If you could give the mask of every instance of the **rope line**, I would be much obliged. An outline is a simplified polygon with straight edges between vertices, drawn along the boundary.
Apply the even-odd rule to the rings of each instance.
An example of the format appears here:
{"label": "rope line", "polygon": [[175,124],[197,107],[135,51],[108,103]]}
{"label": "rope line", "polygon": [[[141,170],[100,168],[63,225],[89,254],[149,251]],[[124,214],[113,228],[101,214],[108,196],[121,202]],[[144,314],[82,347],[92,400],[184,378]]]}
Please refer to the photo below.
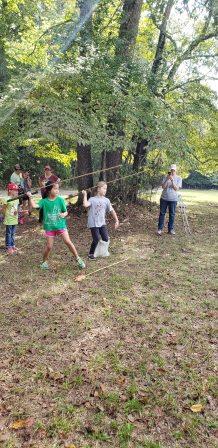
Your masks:
{"label": "rope line", "polygon": [[[78,179],[83,177],[98,173],[100,173],[104,171],[107,171],[112,170],[118,168],[122,166],[122,164],[103,169],[96,170],[91,172],[87,173],[81,175],[68,178],[64,179],[60,179],[60,183],[66,182],[66,181]],[[12,198],[7,201],[7,202],[11,202],[17,199],[19,199],[25,196],[26,194],[27,193],[23,193],[19,195],[15,198]],[[55,185],[58,181],[50,184],[50,186]],[[38,193],[38,190],[31,193],[34,194],[34,195]],[[94,188],[96,187],[92,187],[90,188]],[[43,186],[42,188],[44,188]]]}
{"label": "rope line", "polygon": [[[144,173],[144,170],[142,170],[136,173],[133,173],[129,175],[123,176],[119,178],[111,180],[111,181],[105,183],[109,184],[120,181],[123,179],[124,179],[140,175],[140,174]],[[65,199],[71,199],[69,198],[77,197],[79,193],[80,193],[84,190],[80,190],[82,191],[78,191],[76,194],[72,194],[70,195]],[[25,245],[18,250],[18,253],[24,249],[24,248],[29,247],[30,247],[30,244],[26,245]],[[2,255],[1,259],[5,259],[5,256],[7,259],[7,254],[3,255]],[[90,190],[91,190],[97,187],[95,186],[94,186],[89,189]],[[101,169],[100,171],[102,171]],[[16,197],[15,199],[17,199]]]}
{"label": "rope line", "polygon": [[112,263],[106,266],[100,268],[96,270],[90,272],[86,274],[81,274],[74,279],[77,281],[81,281],[85,279],[85,278],[98,272],[104,270],[109,269],[111,267],[119,264],[129,260],[132,257],[128,257],[128,258],[123,259],[117,262]]}
{"label": "rope line", "polygon": [[80,175],[65,179],[61,180],[61,182],[64,182],[68,180],[74,180],[87,176],[94,174],[103,172],[111,170],[118,168],[122,166],[122,164],[118,164],[120,165],[112,166],[114,167],[105,168],[97,170],[87,173]]}
{"label": "rope line", "polygon": [[[116,179],[114,179],[110,181],[106,182],[107,185],[112,183],[120,181],[124,179],[140,175],[140,174],[144,173],[144,170],[143,170],[139,171],[139,172],[128,175],[123,176]],[[69,199],[73,197],[77,197],[83,190],[79,190],[77,193],[69,195],[66,199]],[[97,188],[97,185],[94,186],[87,189],[89,191],[94,189]]]}

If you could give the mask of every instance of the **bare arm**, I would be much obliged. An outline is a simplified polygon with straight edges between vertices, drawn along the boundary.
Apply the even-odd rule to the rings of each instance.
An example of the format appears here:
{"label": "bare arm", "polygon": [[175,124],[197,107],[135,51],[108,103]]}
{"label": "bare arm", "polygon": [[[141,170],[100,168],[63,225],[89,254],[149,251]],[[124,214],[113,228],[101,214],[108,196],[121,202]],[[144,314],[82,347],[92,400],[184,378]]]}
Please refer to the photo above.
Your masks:
{"label": "bare arm", "polygon": [[36,204],[32,197],[31,193],[29,192],[27,192],[26,195],[28,196],[29,200],[29,205],[33,208],[37,207],[36,206]]}
{"label": "bare arm", "polygon": [[38,183],[39,183],[39,187],[41,188],[45,187],[45,181],[43,181],[40,177]]}
{"label": "bare arm", "polygon": [[7,205],[5,204],[3,204],[2,207],[2,212],[4,216],[5,214]]}
{"label": "bare arm", "polygon": [[171,175],[168,175],[166,179],[162,184],[163,185],[161,185],[164,190],[166,190],[167,189],[169,185],[168,186],[168,181],[171,180],[172,182],[173,179]]}
{"label": "bare arm", "polygon": [[67,212],[63,212],[58,215],[62,218],[64,218],[68,216],[68,212],[66,211]]}
{"label": "bare arm", "polygon": [[173,179],[172,181],[172,187],[175,191],[180,190],[178,189],[180,188],[175,185]]}
{"label": "bare arm", "polygon": [[119,226],[119,220],[117,215],[114,209],[112,209],[111,214],[115,222],[115,228],[116,230]]}
{"label": "bare arm", "polygon": [[29,177],[27,180],[28,187],[31,189],[32,187],[32,181]]}
{"label": "bare arm", "polygon": [[83,206],[86,208],[90,207],[90,204],[87,199],[87,193],[84,189],[82,192],[83,196]]}

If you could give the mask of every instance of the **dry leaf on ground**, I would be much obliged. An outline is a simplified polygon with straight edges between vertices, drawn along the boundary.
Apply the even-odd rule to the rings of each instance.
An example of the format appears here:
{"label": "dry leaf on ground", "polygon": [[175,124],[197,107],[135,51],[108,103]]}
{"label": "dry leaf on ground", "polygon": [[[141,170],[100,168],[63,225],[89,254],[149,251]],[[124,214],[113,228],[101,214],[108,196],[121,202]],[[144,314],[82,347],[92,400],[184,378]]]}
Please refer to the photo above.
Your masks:
{"label": "dry leaf on ground", "polygon": [[34,419],[32,418],[26,418],[28,419],[23,419],[12,422],[9,426],[9,428],[17,430],[32,427],[34,423]]}
{"label": "dry leaf on ground", "polygon": [[199,403],[198,404],[192,405],[190,409],[195,413],[202,412],[203,408],[203,405]]}
{"label": "dry leaf on ground", "polygon": [[83,274],[80,275],[75,278],[75,281],[79,282],[84,280],[84,279],[87,277]]}

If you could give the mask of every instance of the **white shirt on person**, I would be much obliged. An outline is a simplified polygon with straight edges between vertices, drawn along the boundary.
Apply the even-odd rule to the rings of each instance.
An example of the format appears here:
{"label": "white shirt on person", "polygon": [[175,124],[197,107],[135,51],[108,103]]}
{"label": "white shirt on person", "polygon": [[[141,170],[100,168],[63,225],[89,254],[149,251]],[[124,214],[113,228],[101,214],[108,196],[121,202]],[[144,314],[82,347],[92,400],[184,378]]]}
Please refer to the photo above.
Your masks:
{"label": "white shirt on person", "polygon": [[[161,197],[161,199],[163,199],[167,201],[178,201],[178,191],[180,189],[182,188],[182,178],[174,174],[173,177],[173,182],[178,189],[178,190],[174,190],[172,185],[172,181],[169,179],[167,182],[167,188],[163,190]],[[165,176],[162,183],[165,183],[166,179],[167,181],[167,176]]]}

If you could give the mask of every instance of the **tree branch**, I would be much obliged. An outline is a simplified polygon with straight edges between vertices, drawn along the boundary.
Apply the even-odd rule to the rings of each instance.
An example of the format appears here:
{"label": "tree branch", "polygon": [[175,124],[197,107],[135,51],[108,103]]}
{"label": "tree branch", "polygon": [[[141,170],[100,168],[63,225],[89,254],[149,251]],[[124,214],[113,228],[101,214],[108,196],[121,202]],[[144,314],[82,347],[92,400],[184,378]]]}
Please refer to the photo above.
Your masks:
{"label": "tree branch", "polygon": [[158,29],[160,30],[158,31],[162,31],[162,32],[165,36],[165,37],[171,41],[174,47],[176,52],[178,51],[177,43],[176,42],[170,34],[163,30],[161,30],[161,25],[158,24],[154,15],[155,14],[151,14],[151,16],[150,16],[154,24],[157,28]]}
{"label": "tree branch", "polygon": [[[165,90],[166,89],[162,89],[165,91],[162,93],[166,94],[172,91],[176,90],[180,88],[182,88],[186,85],[190,83],[195,83],[196,81],[196,83],[206,79],[206,75],[204,75],[204,76],[188,80],[187,81],[183,83],[177,84],[173,87]],[[211,78],[209,79],[217,80],[217,78]]]}
{"label": "tree branch", "polygon": [[60,22],[54,25],[53,25],[45,30],[39,37],[35,43],[34,47],[31,53],[29,53],[28,57],[32,56],[32,55],[35,51],[38,44],[41,39],[52,30],[59,27],[60,26],[64,25],[71,22],[72,20],[72,18],[67,20],[66,21]]}
{"label": "tree branch", "polygon": [[[198,47],[199,44],[205,41],[217,36],[218,34],[218,33],[215,29],[214,31],[204,35],[202,34],[198,36],[195,40],[191,42],[187,49],[185,51],[177,60],[173,65],[168,75],[168,80],[173,80],[174,77],[181,63],[188,59],[194,49]],[[204,26],[203,30],[205,28]]]}
{"label": "tree branch", "polygon": [[198,59],[205,58],[214,58],[218,57],[218,53],[214,54],[197,54],[191,55],[185,59],[188,60]]}
{"label": "tree branch", "polygon": [[106,25],[101,29],[101,33],[102,32],[110,26],[110,25],[117,13],[120,8],[120,5],[118,5],[118,6],[115,10],[113,14]]}
{"label": "tree branch", "polygon": [[166,7],[164,11],[163,18],[162,22],[160,26],[160,32],[158,42],[154,59],[151,70],[152,74],[155,75],[159,69],[162,60],[166,37],[166,28],[174,2],[174,0],[168,0]]}

